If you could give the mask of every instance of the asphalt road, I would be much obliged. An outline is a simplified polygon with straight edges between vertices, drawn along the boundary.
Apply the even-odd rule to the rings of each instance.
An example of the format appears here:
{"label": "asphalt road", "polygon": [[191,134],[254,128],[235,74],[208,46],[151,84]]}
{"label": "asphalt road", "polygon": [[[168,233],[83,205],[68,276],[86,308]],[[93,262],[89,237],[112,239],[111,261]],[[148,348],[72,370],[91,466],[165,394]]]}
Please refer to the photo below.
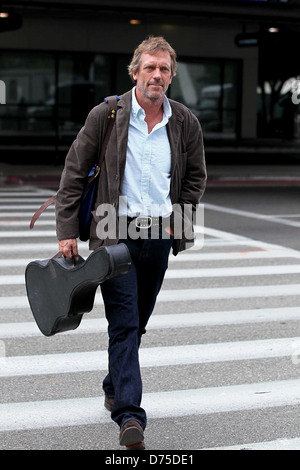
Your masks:
{"label": "asphalt road", "polygon": [[[287,187],[208,187],[203,201],[205,205],[205,242],[201,249],[202,228],[197,229],[199,239],[197,247],[170,259],[169,268],[157,305],[142,343],[141,360],[144,385],[144,405],[148,412],[146,444],[148,450],[181,451],[218,448],[251,449],[300,449],[299,417],[300,357],[300,244],[299,229],[300,221],[299,188]],[[28,221],[34,209],[47,198],[49,191],[43,188],[25,187],[0,187],[0,354],[0,449],[52,449],[119,450],[117,428],[103,407],[101,384],[106,368],[107,337],[103,306],[99,295],[92,313],[86,315],[78,331],[49,338],[43,337],[36,328],[27,302],[24,281],[24,271],[27,263],[33,259],[48,258],[57,252],[53,209],[49,209],[37,224],[33,233],[28,231]],[[83,243],[79,248],[84,258],[89,253]]]}
{"label": "asphalt road", "polygon": [[[208,188],[203,201],[206,205],[205,219],[205,223],[209,226],[215,227],[221,230],[232,231],[235,233],[271,243],[279,244],[293,249],[300,250],[300,239],[299,235],[300,221],[300,209],[299,186],[243,187]],[[214,208],[210,206],[219,206]]]}

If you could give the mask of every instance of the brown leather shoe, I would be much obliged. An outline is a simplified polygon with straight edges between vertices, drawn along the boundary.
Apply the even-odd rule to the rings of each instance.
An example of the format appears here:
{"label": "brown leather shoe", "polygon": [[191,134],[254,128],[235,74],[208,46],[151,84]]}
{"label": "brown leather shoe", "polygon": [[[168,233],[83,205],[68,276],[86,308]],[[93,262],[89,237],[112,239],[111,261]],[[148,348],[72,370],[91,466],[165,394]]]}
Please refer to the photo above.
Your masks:
{"label": "brown leather shoe", "polygon": [[106,395],[105,394],[104,403],[104,407],[110,412],[111,412],[114,404],[114,399],[113,397],[109,397]]}
{"label": "brown leather shoe", "polygon": [[138,422],[134,420],[128,420],[125,424],[120,431],[119,439],[120,445],[126,446],[126,450],[145,450],[144,437],[144,433],[142,428]]}

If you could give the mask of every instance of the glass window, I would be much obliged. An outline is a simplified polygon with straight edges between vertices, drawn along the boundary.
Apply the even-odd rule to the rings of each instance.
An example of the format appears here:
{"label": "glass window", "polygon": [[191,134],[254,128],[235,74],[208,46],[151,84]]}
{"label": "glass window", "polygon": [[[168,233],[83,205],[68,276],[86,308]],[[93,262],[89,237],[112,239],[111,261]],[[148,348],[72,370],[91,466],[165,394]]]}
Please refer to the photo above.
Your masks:
{"label": "glass window", "polygon": [[130,90],[134,85],[128,73],[128,66],[131,60],[131,56],[120,56],[116,58],[116,70],[115,74],[116,82],[116,87],[114,88],[117,90],[112,93],[116,93],[120,95]]}
{"label": "glass window", "polygon": [[[89,52],[54,52],[14,51],[0,52],[0,78],[6,84],[6,104],[0,106],[0,137],[10,146],[12,136],[15,144],[26,143],[33,145],[42,144],[54,146],[69,146],[84,123],[88,113],[94,106],[103,101],[104,97],[114,94],[121,94],[129,90],[133,85],[127,71],[127,67],[131,59],[129,55],[112,55]],[[179,61],[177,74],[172,81],[169,92],[171,98],[183,103],[191,109],[200,121],[207,139],[232,138],[237,137],[238,89],[238,61],[205,59],[201,60]]]}
{"label": "glass window", "polygon": [[287,140],[299,139],[300,135],[300,106],[299,101],[300,85],[299,76],[283,80],[279,79],[276,81],[265,81],[259,85],[257,90],[258,102],[258,137],[271,138],[281,138]]}
{"label": "glass window", "polygon": [[193,113],[197,116],[202,126],[204,134],[207,138],[236,138],[237,114],[237,96],[238,64],[234,61],[212,61],[205,60],[197,62],[185,62],[179,61],[178,66],[177,73],[172,82],[170,89],[170,97],[175,100],[181,102],[191,109]]}
{"label": "glass window", "polygon": [[49,94],[51,89],[55,83],[55,62],[53,54],[43,53],[29,53],[22,51],[8,51],[0,53],[0,61],[1,79],[6,83],[6,105],[1,107],[0,122],[0,131],[4,131],[34,132],[42,130],[52,133],[54,130],[54,123],[53,102],[49,101]]}
{"label": "glass window", "polygon": [[73,140],[74,136],[82,126],[90,110],[96,105],[102,101],[104,97],[110,94],[110,73],[109,58],[103,55],[90,53],[78,54],[71,53],[69,54],[60,54],[58,64],[58,80],[57,89],[53,88],[53,99],[57,98],[58,116],[58,125],[59,139],[64,141]]}
{"label": "glass window", "polygon": [[39,140],[49,137],[48,143],[70,143],[84,123],[88,113],[96,105],[102,101],[104,97],[111,94],[111,59],[107,55],[91,53],[57,53],[14,51],[5,51],[0,54],[0,64],[1,78],[6,86],[6,105],[0,107],[0,135],[21,137],[21,135],[34,138],[33,144]]}

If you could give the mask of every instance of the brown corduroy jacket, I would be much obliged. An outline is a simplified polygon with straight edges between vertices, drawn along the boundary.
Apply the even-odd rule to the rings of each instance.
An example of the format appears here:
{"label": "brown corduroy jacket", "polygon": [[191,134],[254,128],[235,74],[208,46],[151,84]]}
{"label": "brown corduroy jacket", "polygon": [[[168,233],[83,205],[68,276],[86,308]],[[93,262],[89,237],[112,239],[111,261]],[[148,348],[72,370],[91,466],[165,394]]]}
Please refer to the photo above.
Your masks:
{"label": "brown corduroy jacket", "polygon": [[[107,103],[103,102],[91,110],[82,129],[80,130],[67,155],[56,200],[56,220],[57,236],[59,240],[78,237],[78,211],[87,176],[94,164],[98,162],[101,147],[106,131],[109,111]],[[172,205],[178,205],[191,204],[194,209],[200,201],[206,187],[206,169],[204,153],[202,130],[198,120],[187,107],[177,102],[169,99],[172,110],[172,115],[167,125],[167,132],[171,149],[171,173],[170,194]],[[95,210],[100,204],[110,204],[117,212],[126,159],[128,134],[131,106],[131,90],[120,97],[117,106],[117,115],[115,124],[113,128],[100,174]],[[102,245],[111,245],[118,242],[118,236],[113,238],[99,239],[96,232],[97,221],[93,219],[90,232],[90,249],[95,249]],[[186,238],[174,239],[173,246],[173,251],[175,255],[186,248]]]}

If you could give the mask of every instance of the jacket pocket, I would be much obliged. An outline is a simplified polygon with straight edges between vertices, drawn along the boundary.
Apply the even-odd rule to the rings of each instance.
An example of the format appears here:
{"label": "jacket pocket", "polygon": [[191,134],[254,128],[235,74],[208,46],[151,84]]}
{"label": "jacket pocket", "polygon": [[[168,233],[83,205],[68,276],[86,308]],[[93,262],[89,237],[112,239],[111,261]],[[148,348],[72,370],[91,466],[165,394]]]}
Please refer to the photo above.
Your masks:
{"label": "jacket pocket", "polygon": [[186,170],[187,162],[187,153],[185,152],[186,153],[179,154],[177,159],[178,167],[179,165],[180,178],[183,179],[184,179],[185,174]]}
{"label": "jacket pocket", "polygon": [[171,190],[171,199],[173,204],[178,202],[180,198],[182,183],[185,177],[186,170],[187,164],[187,153],[181,153],[183,154],[178,154],[176,157],[173,174],[172,173]]}

